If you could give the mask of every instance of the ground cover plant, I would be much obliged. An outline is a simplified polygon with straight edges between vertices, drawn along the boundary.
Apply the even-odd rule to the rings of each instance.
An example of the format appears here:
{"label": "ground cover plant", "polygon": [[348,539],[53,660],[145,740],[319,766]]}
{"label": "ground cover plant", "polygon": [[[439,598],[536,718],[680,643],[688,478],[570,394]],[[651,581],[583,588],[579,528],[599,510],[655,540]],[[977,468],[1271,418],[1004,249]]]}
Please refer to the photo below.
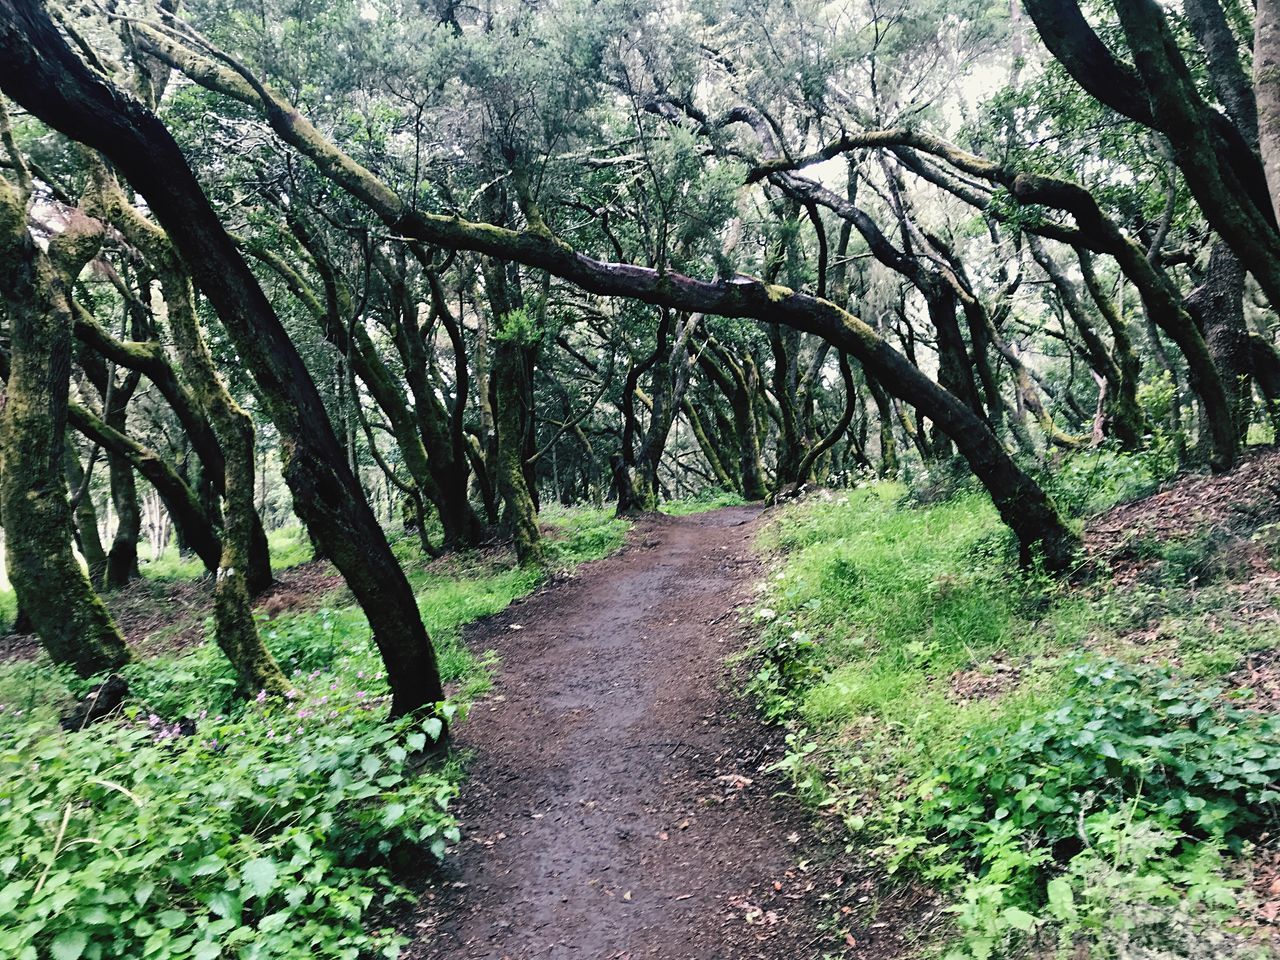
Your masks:
{"label": "ground cover plant", "polygon": [[[781,765],[803,796],[842,824],[852,847],[875,849],[885,870],[941,890],[952,919],[933,949],[955,958],[1033,955],[1148,956],[1265,956],[1268,948],[1251,925],[1248,866],[1259,842],[1269,843],[1280,812],[1280,719],[1233,673],[1250,652],[1274,648],[1274,617],[1233,616],[1239,578],[1205,584],[1185,557],[1205,552],[1203,532],[1166,542],[1149,552],[1149,574],[1121,588],[1105,574],[1069,587],[1018,567],[1015,550],[985,500],[961,491],[945,502],[916,506],[902,484],[875,483],[847,493],[826,493],[783,511],[763,539],[780,560],[753,615],[762,628],[758,667],[751,685],[766,715],[788,726],[791,750]],[[1106,490],[1130,489],[1136,464],[1119,462],[1120,476],[1102,478]],[[1079,464],[1058,476],[1081,476]]]}
{"label": "ground cover plant", "polygon": [[627,524],[601,511],[566,511],[548,520],[557,563],[546,570],[517,566],[505,552],[449,559],[446,566],[411,563],[421,612],[435,634],[451,697],[436,716],[387,722],[388,688],[365,618],[338,590],[323,607],[281,613],[259,624],[266,643],[290,679],[284,697],[237,698],[235,673],[212,644],[131,664],[123,671],[132,691],[119,716],[76,731],[58,727],[58,711],[93,684],[39,660],[0,666],[0,922],[0,953],[17,958],[171,957],[175,958],[395,956],[401,939],[370,921],[403,896],[402,879],[422,873],[460,836],[449,809],[463,775],[458,760],[430,756],[445,721],[463,723],[469,703],[486,688],[491,658],[464,645],[460,627],[499,611],[543,582],[549,570],[568,569],[617,549]]}

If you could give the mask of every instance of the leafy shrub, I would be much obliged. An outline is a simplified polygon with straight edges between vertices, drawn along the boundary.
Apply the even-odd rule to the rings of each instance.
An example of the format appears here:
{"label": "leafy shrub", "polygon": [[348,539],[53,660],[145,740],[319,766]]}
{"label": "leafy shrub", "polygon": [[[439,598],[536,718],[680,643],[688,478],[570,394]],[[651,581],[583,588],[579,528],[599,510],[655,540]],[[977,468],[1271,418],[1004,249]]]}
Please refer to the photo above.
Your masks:
{"label": "leafy shrub", "polygon": [[[787,552],[755,611],[763,626],[751,689],[767,716],[788,725],[787,754],[774,768],[787,774],[799,795],[841,821],[862,851],[875,844],[893,869],[913,869],[953,901],[955,958],[1088,957],[1144,960],[1252,957],[1247,941],[1229,928],[1238,911],[1232,856],[1276,819],[1280,772],[1280,720],[1242,708],[1208,680],[1177,680],[1170,671],[1077,654],[1087,641],[1124,648],[1160,625],[1161,641],[1174,643],[1181,677],[1230,670],[1243,650],[1274,643],[1271,637],[1232,636],[1214,589],[1185,589],[1171,567],[1213,547],[1199,542],[1167,558],[1163,546],[1137,545],[1171,570],[1162,585],[1135,583],[1122,590],[1079,590],[1018,569],[1014,549],[985,497],[965,494],[928,507],[905,507],[901,484],[875,484],[832,502],[790,505],[770,527],[769,544]],[[1145,491],[1159,481],[1141,458],[1107,451],[1077,478],[1090,509]],[[1072,461],[1079,471],[1091,465],[1083,456]]]}
{"label": "leafy shrub", "polygon": [[1136,500],[1154,493],[1161,484],[1172,478],[1177,468],[1176,460],[1171,463],[1163,452],[1148,450],[1136,453],[1124,453],[1108,445],[1070,455],[1053,471],[1041,477],[1041,481],[1060,508],[1072,516],[1087,516],[1104,511],[1116,505]]}
{"label": "leafy shrub", "polygon": [[[1222,702],[1222,689],[1174,679],[1165,669],[1084,657],[1072,664],[1073,679],[1064,702],[1027,721],[978,730],[963,738],[956,757],[920,783],[919,825],[957,858],[950,872],[966,864],[983,873],[1000,860],[1010,883],[1028,890],[1042,880],[1041,864],[1051,857],[1064,862],[1085,843],[1080,824],[1093,812],[1129,808],[1132,816],[1151,820],[1170,832],[1193,838],[1214,838],[1238,849],[1242,841],[1275,818],[1280,791],[1280,717],[1266,716]],[[1032,836],[1044,855],[1010,867],[1004,848]]]}
{"label": "leafy shrub", "polygon": [[1211,841],[1183,848],[1185,837],[1148,819],[1132,819],[1132,810],[1098,812],[1081,820],[1080,830],[1088,845],[1046,884],[1044,903],[1037,908],[1007,882],[1007,873],[998,866],[981,877],[969,877],[952,912],[964,936],[944,960],[984,960],[996,956],[1072,957],[1087,956],[1095,960],[1247,960],[1261,960],[1263,949],[1231,929],[1230,922],[1238,907],[1240,882],[1229,877],[1220,847]]}
{"label": "leafy shrub", "polygon": [[69,734],[37,723],[14,729],[0,758],[0,873],[9,880],[0,892],[0,954],[18,960],[123,957],[186,958],[311,956],[352,960],[368,949],[395,949],[388,934],[366,934],[361,924],[370,908],[392,901],[398,893],[387,867],[406,850],[428,846],[439,856],[458,832],[446,809],[456,790],[454,770],[416,775],[410,758],[440,732],[439,720],[387,724],[382,696],[316,674],[302,679],[300,695],[284,704],[255,704],[239,718],[201,718],[192,737],[152,714]]}

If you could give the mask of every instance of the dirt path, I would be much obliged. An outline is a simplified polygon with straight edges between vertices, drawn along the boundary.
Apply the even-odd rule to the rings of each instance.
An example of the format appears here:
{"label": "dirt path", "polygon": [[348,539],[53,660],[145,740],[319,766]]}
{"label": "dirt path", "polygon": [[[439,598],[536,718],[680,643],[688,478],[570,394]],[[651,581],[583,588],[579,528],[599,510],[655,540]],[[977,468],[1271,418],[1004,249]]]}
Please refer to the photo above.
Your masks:
{"label": "dirt path", "polygon": [[735,610],[759,572],[751,547],[759,510],[732,508],[681,519],[656,519],[639,524],[626,549],[492,619],[469,638],[480,649],[492,646],[503,655],[495,691],[460,729],[460,746],[474,752],[461,813],[465,841],[449,859],[441,887],[404,926],[415,942],[407,955],[420,960],[568,960],[733,960],[813,957],[819,950],[815,919],[835,906],[820,904],[814,876],[797,867],[805,818],[790,802],[775,797],[778,780],[759,771],[779,756],[775,734],[764,732],[746,704],[727,693],[725,658],[741,640]]}

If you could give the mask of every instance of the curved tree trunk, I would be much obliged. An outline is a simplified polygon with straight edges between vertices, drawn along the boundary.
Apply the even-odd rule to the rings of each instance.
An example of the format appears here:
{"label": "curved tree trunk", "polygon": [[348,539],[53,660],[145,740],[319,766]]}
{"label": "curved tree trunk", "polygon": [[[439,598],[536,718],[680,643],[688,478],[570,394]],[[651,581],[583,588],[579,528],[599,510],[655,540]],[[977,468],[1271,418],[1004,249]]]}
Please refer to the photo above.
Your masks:
{"label": "curved tree trunk", "polygon": [[163,232],[140,215],[130,204],[103,167],[94,168],[96,199],[103,213],[150,262],[157,273],[164,294],[170,330],[184,376],[199,409],[213,426],[225,459],[225,471],[222,549],[216,572],[214,618],[216,641],[237,673],[240,695],[248,696],[261,691],[280,695],[290,686],[262,640],[255,624],[246,577],[254,528],[254,438],[251,420],[231,397],[217,371],[202,334],[195,309],[194,292],[182,261]]}
{"label": "curved tree trunk", "polygon": [[394,715],[430,709],[445,697],[437,663],[412,589],[345,460],[315,385],[280,321],[204,195],[175,141],[155,115],[93,74],[67,44],[36,0],[0,0],[0,89],[55,128],[104,152],[130,182],[143,190],[152,212],[166,229],[219,314],[244,363],[255,376],[266,409],[280,432],[284,447],[284,472],[303,520],[346,579],[367,617],[387,669]]}
{"label": "curved tree trunk", "polygon": [[197,554],[209,572],[216,575],[222,547],[214,522],[195,493],[157,453],[107,425],[91,411],[72,401],[68,409],[69,424],[90,439],[129,462],[152,486],[163,500],[184,545]]}
{"label": "curved tree trunk", "polygon": [[[64,442],[71,355],[71,318],[64,281],[32,240],[26,228],[25,205],[0,178],[0,295],[5,298],[10,322],[11,358],[5,403],[0,419],[0,450],[4,461],[0,484],[0,518],[4,526],[8,572],[20,604],[53,661],[71,666],[83,677],[118,668],[131,659],[122,634],[97,595],[72,551],[72,520],[64,473]],[[55,246],[81,244],[96,251],[97,231],[75,220],[55,241]],[[67,274],[77,273],[89,256],[71,254]]]}

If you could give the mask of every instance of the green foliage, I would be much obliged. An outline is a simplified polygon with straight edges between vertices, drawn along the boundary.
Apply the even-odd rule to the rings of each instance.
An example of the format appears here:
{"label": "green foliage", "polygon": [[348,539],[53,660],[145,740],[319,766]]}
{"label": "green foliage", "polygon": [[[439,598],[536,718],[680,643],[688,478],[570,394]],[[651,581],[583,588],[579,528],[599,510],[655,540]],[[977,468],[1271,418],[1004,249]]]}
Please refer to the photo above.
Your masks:
{"label": "green foliage", "polygon": [[928,676],[945,673],[1006,648],[1031,653],[1040,645],[1036,636],[1014,636],[1009,627],[1018,609],[1036,600],[1035,586],[1023,581],[1009,561],[1014,549],[987,499],[972,494],[926,509],[899,509],[903,487],[886,483],[851,492],[846,499],[796,508],[774,529],[775,544],[789,551],[789,561],[772,584],[767,610],[772,615],[764,634],[765,659],[754,685],[759,693],[784,699],[771,708],[774,713],[790,704],[809,722],[831,723],[867,715],[919,727],[922,736],[931,725],[929,709],[916,698],[932,699],[926,689]]}
{"label": "green foliage", "polygon": [[1098,513],[1116,505],[1145,497],[1156,491],[1161,484],[1171,479],[1177,468],[1176,461],[1171,462],[1163,445],[1137,453],[1128,453],[1104,446],[1071,454],[1053,471],[1044,475],[1040,480],[1061,509],[1074,516],[1086,516]]}
{"label": "green foliage", "polygon": [[183,958],[316,956],[354,959],[364,951],[394,947],[389,934],[363,930],[369,911],[393,901],[399,893],[389,870],[398,858],[426,845],[438,856],[458,833],[447,808],[456,791],[456,769],[416,772],[411,758],[440,733],[438,720],[386,723],[384,687],[379,678],[341,670],[295,677],[297,696],[283,703],[256,703],[236,716],[196,716],[189,737],[175,723],[131,706],[124,721],[66,734],[38,721],[9,725],[0,759],[0,862],[8,882],[0,892],[0,951],[13,958],[138,956]]}
{"label": "green foliage", "polygon": [[[1188,837],[1213,837],[1238,848],[1243,840],[1274,818],[1280,775],[1280,720],[1221,702],[1222,688],[1177,679],[1165,668],[1128,665],[1084,655],[1072,662],[1063,700],[1033,718],[1005,720],[964,735],[951,758],[919,782],[918,824],[928,836],[940,838],[959,861],[973,864],[979,874],[991,870],[990,848],[1000,852],[1012,836],[1032,837],[1047,850],[1071,849],[1081,842],[1079,825],[1092,811],[1128,808],[1132,817],[1156,820],[1161,827]],[[1004,882],[1031,890],[1039,886],[1038,862],[1030,861],[1020,867],[1007,867]]]}
{"label": "green foliage", "polygon": [[[208,643],[186,654],[131,664],[126,671],[132,693],[124,717],[69,734],[56,728],[56,713],[86,686],[41,662],[8,664],[0,673],[0,791],[0,955],[17,958],[254,958],[310,956],[348,960],[396,951],[395,938],[370,919],[401,896],[396,869],[421,862],[424,851],[439,858],[459,835],[449,809],[461,777],[456,761],[423,767],[422,754],[441,732],[438,719],[386,722],[389,694],[367,622],[357,606],[287,613],[259,623],[263,638],[295,685],[293,695],[281,702],[236,700],[234,676],[217,648]],[[424,619],[436,642],[443,678],[461,691],[444,713],[458,720],[468,700],[486,686],[491,657],[476,658],[461,641],[461,625],[497,612],[541,583],[542,574],[474,556],[451,568],[411,570]],[[605,512],[573,510],[551,515],[556,555],[564,567],[601,556],[617,548],[628,525]]]}
{"label": "green foliage", "polygon": [[540,512],[540,520],[551,527],[553,534],[548,544],[548,551],[553,565],[565,569],[571,569],[581,563],[599,559],[612,553],[622,546],[631,523],[615,516],[612,509],[595,509],[580,507],[569,509],[549,507]]}
{"label": "green foliage", "polygon": [[674,516],[685,516],[731,506],[740,506],[746,502],[737,492],[708,488],[691,497],[678,500],[668,501],[661,506],[661,512]]}
{"label": "green foliage", "polygon": [[521,308],[512,310],[500,318],[493,333],[493,338],[500,342],[509,342],[519,346],[530,347],[539,343],[544,335],[534,312]]}
{"label": "green foliage", "polygon": [[[978,960],[1036,950],[1038,955],[1067,958],[1086,948],[1091,959],[1115,960],[1136,955],[1154,958],[1225,957],[1260,960],[1267,952],[1232,929],[1231,918],[1238,903],[1240,882],[1230,877],[1219,846],[1211,841],[1185,848],[1185,837],[1151,820],[1135,819],[1125,810],[1096,813],[1080,821],[1080,834],[1087,845],[1045,884],[1043,903],[1031,913],[1028,902],[1005,881],[1002,863],[983,877],[969,877],[952,911],[965,939],[947,953],[946,960]],[[1015,861],[1023,860],[1012,843],[1003,849]]]}
{"label": "green foliage", "polygon": [[[913,871],[951,896],[957,957],[984,959],[1019,954],[1179,957],[1191,942],[1213,943],[1221,956],[1249,956],[1241,940],[1225,926],[1236,903],[1231,858],[1275,824],[1280,788],[1280,720],[1242,707],[1213,676],[1231,668],[1247,648],[1274,645],[1274,637],[1222,627],[1226,588],[1191,587],[1173,574],[1128,590],[1080,592],[1018,570],[1015,553],[986,499],[968,494],[926,507],[906,507],[901,484],[875,484],[840,499],[796,504],[780,514],[764,540],[786,557],[753,614],[761,629],[752,688],[766,716],[787,726],[788,753],[779,764],[802,797],[839,817],[862,851],[876,849],[888,868]],[[1139,458],[1107,453],[1066,466],[1083,504],[1097,508],[1151,481]],[[1215,554],[1198,541],[1160,546],[1170,564]],[[1130,648],[1125,636],[1168,636],[1167,647]],[[1163,655],[1178,656],[1178,670],[1158,664]]]}

